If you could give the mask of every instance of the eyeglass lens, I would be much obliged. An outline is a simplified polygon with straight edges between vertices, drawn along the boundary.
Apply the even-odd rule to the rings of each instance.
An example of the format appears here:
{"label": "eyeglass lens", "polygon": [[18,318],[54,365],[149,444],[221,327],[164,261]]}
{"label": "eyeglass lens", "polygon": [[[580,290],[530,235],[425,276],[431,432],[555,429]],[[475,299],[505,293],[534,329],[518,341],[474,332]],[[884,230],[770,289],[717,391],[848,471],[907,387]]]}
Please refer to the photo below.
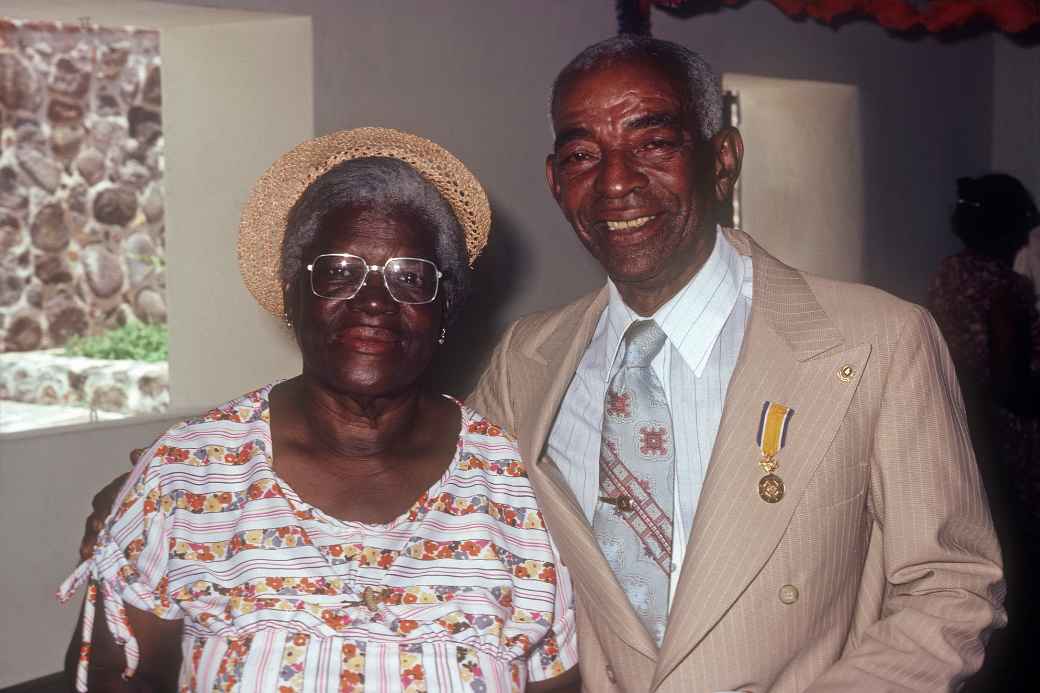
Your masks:
{"label": "eyeglass lens", "polygon": [[[435,264],[427,260],[407,258],[393,258],[381,269],[385,285],[393,299],[401,303],[429,303],[436,297],[438,285],[437,269]],[[366,261],[361,257],[346,255],[322,255],[314,261],[311,273],[312,289],[317,296],[333,299],[349,299],[358,293],[366,279],[367,269]]]}

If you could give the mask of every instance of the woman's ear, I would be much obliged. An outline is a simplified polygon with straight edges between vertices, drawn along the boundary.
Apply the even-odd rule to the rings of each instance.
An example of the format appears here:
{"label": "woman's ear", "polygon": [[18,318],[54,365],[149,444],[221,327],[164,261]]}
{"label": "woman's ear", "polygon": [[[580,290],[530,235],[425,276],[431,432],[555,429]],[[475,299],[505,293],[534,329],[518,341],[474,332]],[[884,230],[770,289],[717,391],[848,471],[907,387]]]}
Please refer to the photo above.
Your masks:
{"label": "woman's ear", "polygon": [[295,286],[289,282],[283,282],[283,318],[287,326],[292,329],[296,322],[297,298],[297,292]]}

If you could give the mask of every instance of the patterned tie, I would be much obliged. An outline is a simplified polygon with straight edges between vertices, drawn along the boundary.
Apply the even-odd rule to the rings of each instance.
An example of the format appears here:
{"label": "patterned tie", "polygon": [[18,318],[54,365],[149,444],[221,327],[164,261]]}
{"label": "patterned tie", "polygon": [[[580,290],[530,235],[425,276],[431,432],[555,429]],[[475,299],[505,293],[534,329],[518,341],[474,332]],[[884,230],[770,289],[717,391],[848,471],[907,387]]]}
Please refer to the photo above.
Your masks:
{"label": "patterned tie", "polygon": [[659,646],[667,626],[673,523],[674,459],[671,415],[661,384],[651,367],[651,361],[667,341],[666,336],[653,320],[642,320],[632,324],[625,333],[623,358],[609,385],[605,400],[600,461],[600,499],[593,518],[594,535],[637,614]]}

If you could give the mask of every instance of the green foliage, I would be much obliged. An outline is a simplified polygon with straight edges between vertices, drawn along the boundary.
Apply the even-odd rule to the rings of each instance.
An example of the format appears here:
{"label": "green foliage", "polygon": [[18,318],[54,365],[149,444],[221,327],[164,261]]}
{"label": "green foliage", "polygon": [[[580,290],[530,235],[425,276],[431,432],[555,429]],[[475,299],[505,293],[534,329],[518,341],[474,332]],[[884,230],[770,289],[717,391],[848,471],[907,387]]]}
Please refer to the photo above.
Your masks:
{"label": "green foliage", "polygon": [[66,343],[64,353],[70,356],[82,356],[101,359],[122,359],[155,362],[168,360],[168,330],[164,324],[149,324],[137,321],[132,321],[123,326],[95,336],[73,337]]}

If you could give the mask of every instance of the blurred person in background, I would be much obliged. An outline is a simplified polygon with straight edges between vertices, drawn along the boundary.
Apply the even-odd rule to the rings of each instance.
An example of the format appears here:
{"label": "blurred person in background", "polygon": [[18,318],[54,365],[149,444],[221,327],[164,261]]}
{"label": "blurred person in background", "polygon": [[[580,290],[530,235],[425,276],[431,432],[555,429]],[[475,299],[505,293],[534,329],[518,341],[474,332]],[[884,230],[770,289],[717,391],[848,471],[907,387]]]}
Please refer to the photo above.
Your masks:
{"label": "blurred person in background", "polygon": [[1008,586],[1009,627],[1006,632],[995,634],[991,657],[976,686],[1020,686],[1027,675],[1036,680],[1036,663],[1025,648],[1037,635],[1036,612],[1027,579],[1037,564],[1037,543],[1040,538],[1040,432],[1038,428],[1038,324],[1033,283],[1012,268],[1017,254],[1022,255],[1030,232],[1040,221],[1034,200],[1018,179],[1002,173],[957,180],[957,199],[952,218],[953,231],[966,247],[960,252],[944,259],[930,285],[930,307],[950,348],[964,396],[969,425],[1004,555]]}

